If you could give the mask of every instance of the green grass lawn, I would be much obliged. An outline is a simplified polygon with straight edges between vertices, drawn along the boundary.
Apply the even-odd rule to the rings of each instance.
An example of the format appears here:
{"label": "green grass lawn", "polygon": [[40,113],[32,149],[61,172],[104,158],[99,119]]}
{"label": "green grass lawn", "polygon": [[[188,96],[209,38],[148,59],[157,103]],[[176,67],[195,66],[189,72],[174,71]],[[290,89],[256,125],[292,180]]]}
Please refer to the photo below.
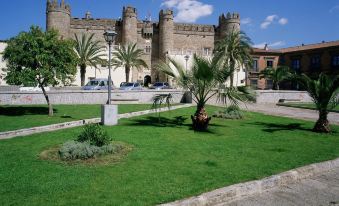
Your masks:
{"label": "green grass lawn", "polygon": [[[0,106],[0,132],[20,129],[46,125],[64,122],[79,120],[83,119],[100,117],[101,109],[101,105],[53,105],[54,113],[53,117],[48,117],[48,109],[47,105],[29,105],[27,106]],[[125,113],[144,110],[150,109],[152,105],[143,104],[125,105],[119,105],[118,110],[119,114]]]}
{"label": "green grass lawn", "polygon": [[[313,109],[313,110],[315,109],[315,105],[312,103],[283,103],[278,105],[283,106],[285,106],[298,108],[309,109]],[[339,105],[336,106],[336,107],[330,110],[332,112],[339,112]]]}
{"label": "green grass lawn", "polygon": [[[115,141],[122,141],[133,146],[133,150],[120,163],[111,165],[69,165],[51,161],[41,160],[38,156],[42,151],[76,137],[83,128],[74,128],[0,141],[0,205],[151,205],[168,202],[198,194],[229,185],[241,182],[258,179],[298,167],[309,164],[339,157],[339,126],[332,126],[334,133],[328,135],[312,133],[313,122],[271,116],[255,113],[246,113],[245,120],[232,120],[212,119],[209,131],[200,133],[192,131],[190,127],[190,115],[194,113],[195,108],[188,108],[171,111],[162,114],[164,125],[155,123],[157,119],[155,115],[150,115],[120,120],[118,127],[104,127]],[[176,116],[187,118],[183,125],[177,125]],[[208,111],[210,115],[217,108],[209,107]]]}

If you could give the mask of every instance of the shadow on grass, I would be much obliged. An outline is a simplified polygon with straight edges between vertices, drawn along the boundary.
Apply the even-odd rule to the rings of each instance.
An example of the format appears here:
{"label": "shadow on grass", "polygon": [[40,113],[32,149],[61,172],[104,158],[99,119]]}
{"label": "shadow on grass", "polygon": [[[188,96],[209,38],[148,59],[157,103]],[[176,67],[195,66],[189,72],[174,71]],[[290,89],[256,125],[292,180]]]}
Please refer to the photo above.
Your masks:
{"label": "shadow on grass", "polygon": [[[0,107],[0,115],[11,116],[15,116],[32,115],[48,115],[48,107],[29,107],[15,106],[12,106],[8,107]],[[57,109],[53,109],[54,113],[57,113]]]}
{"label": "shadow on grass", "polygon": [[[124,125],[131,126],[143,126],[162,127],[185,127],[193,131],[192,124],[190,123],[185,122],[188,118],[181,116],[177,116],[173,118],[162,117],[154,116],[146,116],[148,117],[130,119],[128,123]],[[205,130],[207,131],[196,131],[200,133],[205,133],[216,134],[216,132],[210,129]],[[223,125],[215,124],[209,124],[209,127],[223,127]]]}
{"label": "shadow on grass", "polygon": [[272,133],[280,131],[297,131],[295,130],[303,131],[307,131],[311,132],[312,131],[310,128],[306,128],[300,123],[295,123],[283,124],[273,123],[259,122],[256,122],[252,123],[248,123],[250,124],[259,126],[263,127],[262,130],[262,131]]}

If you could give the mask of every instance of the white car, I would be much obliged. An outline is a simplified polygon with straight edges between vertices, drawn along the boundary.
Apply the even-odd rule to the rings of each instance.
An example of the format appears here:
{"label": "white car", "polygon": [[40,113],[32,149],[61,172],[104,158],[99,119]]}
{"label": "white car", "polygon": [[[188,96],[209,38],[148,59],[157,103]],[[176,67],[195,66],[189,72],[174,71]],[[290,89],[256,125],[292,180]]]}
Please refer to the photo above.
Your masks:
{"label": "white car", "polygon": [[[41,88],[37,86],[38,87],[21,87],[20,86],[19,91],[29,91],[36,92],[34,91],[40,92],[43,90]],[[48,87],[44,87],[45,91],[50,91],[50,88]]]}

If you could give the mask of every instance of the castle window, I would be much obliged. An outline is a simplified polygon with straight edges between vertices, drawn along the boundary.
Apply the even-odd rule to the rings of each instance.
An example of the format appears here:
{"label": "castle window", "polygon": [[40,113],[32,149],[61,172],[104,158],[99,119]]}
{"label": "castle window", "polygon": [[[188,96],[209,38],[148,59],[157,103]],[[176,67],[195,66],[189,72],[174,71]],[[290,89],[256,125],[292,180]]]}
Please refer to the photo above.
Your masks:
{"label": "castle window", "polygon": [[311,59],[311,68],[319,68],[321,64],[321,60],[320,55],[314,55],[316,56],[312,56]]}
{"label": "castle window", "polygon": [[250,81],[250,85],[253,89],[257,89],[258,84],[258,80],[256,79],[251,79]]}
{"label": "castle window", "polygon": [[256,72],[258,72],[258,61],[259,60],[255,59],[253,61],[253,66],[252,70]]}
{"label": "castle window", "polygon": [[207,56],[210,55],[210,48],[206,48],[208,47],[204,48],[203,52],[205,53],[203,54]]}
{"label": "castle window", "polygon": [[339,67],[339,55],[336,55],[332,56],[332,66],[335,67]]}
{"label": "castle window", "polygon": [[292,62],[292,69],[296,70],[294,71],[299,71],[301,67],[300,60],[301,59],[293,59]]}
{"label": "castle window", "polygon": [[149,54],[151,51],[151,46],[146,46],[145,51],[145,53]]}
{"label": "castle window", "polygon": [[266,63],[267,63],[267,67],[273,68],[273,60],[267,60]]}

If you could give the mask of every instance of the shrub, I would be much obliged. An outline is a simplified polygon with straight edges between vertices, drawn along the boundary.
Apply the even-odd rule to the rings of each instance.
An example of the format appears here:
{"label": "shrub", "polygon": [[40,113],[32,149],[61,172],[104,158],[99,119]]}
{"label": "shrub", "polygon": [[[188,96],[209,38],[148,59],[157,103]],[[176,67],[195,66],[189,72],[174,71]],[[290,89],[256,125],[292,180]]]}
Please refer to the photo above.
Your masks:
{"label": "shrub", "polygon": [[59,152],[60,158],[63,160],[72,160],[81,159],[83,160],[93,158],[102,155],[109,154],[113,154],[121,150],[122,149],[122,145],[118,145],[108,144],[101,147],[96,146],[92,145],[88,142],[69,141],[65,143],[64,143],[60,149]]}
{"label": "shrub", "polygon": [[85,126],[81,134],[78,136],[77,141],[80,142],[89,142],[90,145],[95,145],[93,146],[101,147],[110,143],[111,139],[108,135],[104,129],[97,124],[89,124]]}
{"label": "shrub", "polygon": [[228,119],[241,119],[243,118],[243,114],[240,109],[237,105],[232,105],[228,107],[227,107],[222,111],[218,111],[212,116],[214,117]]}

